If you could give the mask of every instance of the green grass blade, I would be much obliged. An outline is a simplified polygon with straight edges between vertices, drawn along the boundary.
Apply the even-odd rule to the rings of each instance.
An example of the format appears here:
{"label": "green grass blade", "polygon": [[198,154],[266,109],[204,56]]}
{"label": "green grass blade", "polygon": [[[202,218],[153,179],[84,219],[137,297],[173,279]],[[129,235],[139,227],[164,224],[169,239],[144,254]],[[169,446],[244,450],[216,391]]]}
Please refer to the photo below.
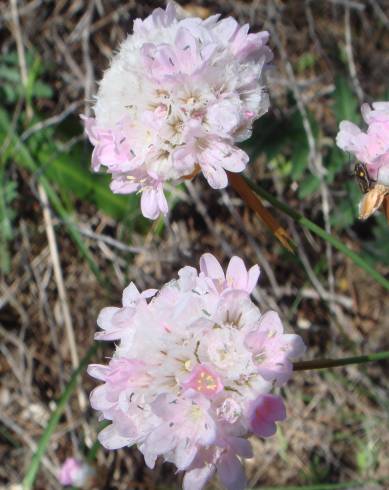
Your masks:
{"label": "green grass blade", "polygon": [[361,257],[350,249],[334,236],[329,234],[319,226],[295,210],[291,208],[286,204],[281,202],[270,193],[246,177],[245,176],[246,181],[254,191],[260,196],[271,203],[275,207],[289,216],[303,227],[304,227],[331,244],[331,245],[353,261],[358,266],[366,272],[382,286],[389,291],[389,281],[371,266]]}
{"label": "green grass blade", "polygon": [[83,372],[98,348],[98,344],[95,343],[87,352],[81,361],[79,366],[73,373],[57,404],[56,408],[53,412],[40,438],[37,449],[32,458],[23,481],[23,489],[28,490],[32,489],[38,472],[41,461],[46,451],[50,439],[54,431],[58,424],[67,404],[77,385],[79,375]]}
{"label": "green grass blade", "polygon": [[13,183],[6,180],[5,163],[6,162],[0,161],[0,271],[4,273],[9,273],[10,269],[11,260],[8,246],[13,236],[12,229],[12,218],[14,214],[11,209],[10,202],[12,198],[13,191],[12,187]]}
{"label": "green grass blade", "polygon": [[342,483],[314,484],[310,485],[294,486],[286,486],[256,487],[251,490],[347,490],[355,488],[364,488],[367,490],[372,487],[371,485],[381,484],[388,481],[388,479],[378,479],[380,480],[357,481],[353,481]]}

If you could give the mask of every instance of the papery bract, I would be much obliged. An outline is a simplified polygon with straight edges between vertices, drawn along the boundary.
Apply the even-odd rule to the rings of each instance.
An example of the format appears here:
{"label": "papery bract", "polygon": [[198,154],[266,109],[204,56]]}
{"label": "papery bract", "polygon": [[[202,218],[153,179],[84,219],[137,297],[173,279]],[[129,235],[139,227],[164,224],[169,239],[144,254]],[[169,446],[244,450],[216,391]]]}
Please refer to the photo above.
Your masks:
{"label": "papery bract", "polygon": [[291,359],[303,353],[305,347],[299,336],[285,333],[278,314],[272,311],[262,314],[250,298],[259,274],[258,265],[248,270],[239,257],[232,257],[225,274],[216,258],[205,253],[200,260],[200,272],[191,267],[183,267],[178,274],[178,278],[165,284],[160,291],[150,290],[140,293],[132,283],[124,292],[122,308],[105,308],[99,316],[98,323],[103,330],[96,337],[103,340],[117,340],[116,349],[108,365],[89,365],[88,373],[104,383],[91,392],[91,405],[112,423],[99,434],[100,442],[109,450],[135,444],[144,455],[146,463],[151,469],[159,456],[175,464],[178,470],[185,471],[184,486],[186,490],[201,489],[208,479],[216,472],[225,488],[233,490],[244,489],[245,479],[241,459],[253,456],[248,437],[253,434],[266,438],[276,431],[276,422],[285,419],[285,411],[282,401],[278,396],[269,394],[274,383],[284,385],[293,373]]}
{"label": "papery bract", "polygon": [[269,36],[267,32],[248,34],[248,25],[240,26],[232,17],[220,20],[218,14],[204,20],[197,18],[178,18],[171,2],[165,10],[157,9],[145,20],[135,19],[133,33],[124,41],[101,80],[94,107],[95,117],[83,117],[86,131],[93,146],[92,169],[98,172],[103,165],[112,176],[111,190],[116,193],[142,192],[141,209],[144,216],[153,219],[169,211],[163,187],[167,181],[177,182],[201,170],[211,187],[224,188],[228,182],[226,171],[241,172],[248,163],[248,155],[234,144],[251,136],[252,122],[268,110],[269,99],[264,88],[263,71],[273,54],[267,45]]}

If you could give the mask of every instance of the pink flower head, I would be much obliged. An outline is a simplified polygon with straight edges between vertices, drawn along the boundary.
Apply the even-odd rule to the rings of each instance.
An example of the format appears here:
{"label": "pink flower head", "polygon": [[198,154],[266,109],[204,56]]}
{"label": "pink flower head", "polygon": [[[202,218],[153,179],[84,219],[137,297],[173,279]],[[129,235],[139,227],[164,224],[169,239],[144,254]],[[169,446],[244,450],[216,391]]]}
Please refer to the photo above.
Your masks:
{"label": "pink flower head", "polygon": [[365,164],[370,177],[379,184],[389,187],[389,102],[376,102],[372,104],[373,109],[367,104],[362,105],[361,110],[363,118],[368,127],[366,131],[362,131],[358,126],[348,121],[343,121],[340,123],[339,130],[336,140],[338,146],[342,149],[351,153],[361,162]]}
{"label": "pink flower head", "polygon": [[143,215],[153,220],[169,210],[164,193],[164,186],[167,181],[177,182],[201,171],[212,188],[227,187],[227,171],[241,172],[248,164],[248,155],[234,144],[250,137],[253,121],[268,111],[269,99],[264,88],[263,71],[273,55],[267,44],[269,36],[268,32],[248,33],[249,25],[240,26],[233,18],[218,20],[220,16],[213,16],[208,19],[190,18],[178,19],[172,2],[165,10],[158,8],[146,20],[135,19],[133,33],[126,39],[113,59],[100,84],[94,108],[95,117],[83,117],[86,131],[93,146],[92,169],[97,172],[103,165],[112,176],[111,188],[113,192],[126,194],[136,192],[142,193],[141,208]]}
{"label": "pink flower head", "polygon": [[95,473],[93,469],[88,465],[74,458],[71,457],[66,459],[60,469],[58,476],[59,483],[64,486],[74,486],[84,488],[87,482]]}
{"label": "pink flower head", "polygon": [[291,374],[292,366],[290,358],[303,352],[303,343],[297,335],[284,334],[281,322],[275,312],[261,313],[250,297],[260,272],[256,265],[248,271],[239,257],[232,258],[225,274],[214,256],[205,253],[200,260],[200,272],[190,266],[180,269],[178,278],[166,283],[156,295],[155,291],[139,293],[132,284],[123,293],[123,308],[105,308],[99,317],[99,324],[104,329],[103,340],[117,340],[115,351],[108,365],[89,365],[88,374],[103,382],[91,392],[91,405],[112,423],[99,434],[100,441],[108,450],[136,444],[145,457],[146,464],[152,468],[159,456],[175,464],[178,469],[186,472],[183,485],[186,490],[200,489],[216,471],[224,487],[231,490],[244,489],[245,481],[241,460],[252,456],[251,446],[247,439],[251,434],[267,436],[275,432],[275,422],[284,418],[279,398],[269,395],[274,382],[285,383]]}

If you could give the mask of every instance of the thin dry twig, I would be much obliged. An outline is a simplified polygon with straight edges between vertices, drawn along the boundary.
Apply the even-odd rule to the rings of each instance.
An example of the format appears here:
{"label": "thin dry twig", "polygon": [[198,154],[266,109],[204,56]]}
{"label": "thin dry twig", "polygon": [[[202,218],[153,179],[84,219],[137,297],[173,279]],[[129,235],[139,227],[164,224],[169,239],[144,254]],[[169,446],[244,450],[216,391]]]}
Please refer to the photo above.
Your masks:
{"label": "thin dry twig", "polygon": [[93,66],[90,55],[90,35],[91,21],[94,8],[94,0],[89,0],[87,9],[82,20],[82,47],[84,66],[85,66],[84,89],[85,106],[84,113],[88,116],[90,112],[90,107],[89,102],[92,98],[92,94],[94,90],[95,80],[94,75],[94,71]]}
{"label": "thin dry twig", "polygon": [[[14,34],[16,41],[17,46],[18,58],[20,69],[22,83],[25,90],[27,90],[28,82],[28,74],[26,60],[22,35],[20,26],[18,8],[17,4],[17,0],[11,0],[11,11],[12,21],[14,29]],[[32,108],[26,96],[26,113],[29,120],[32,118]]]}
{"label": "thin dry twig", "polygon": [[60,123],[76,110],[81,103],[77,101],[72,103],[64,110],[60,113],[52,116],[33,125],[28,128],[21,134],[20,139],[23,141],[27,140],[30,136],[38,132],[51,126],[56,125]]}
{"label": "thin dry twig", "polygon": [[352,43],[352,35],[350,21],[350,10],[349,6],[346,6],[345,11],[345,33],[346,53],[349,71],[352,83],[354,87],[355,92],[361,104],[364,99],[364,93],[358,78],[357,73],[353,52]]}
{"label": "thin dry twig", "polygon": [[[68,303],[59,256],[56,238],[51,217],[47,195],[43,187],[40,184],[38,188],[40,198],[42,203],[44,220],[49,247],[51,257],[52,261],[55,279],[65,327],[72,365],[75,370],[79,364],[79,356],[78,356],[73,324]],[[81,410],[86,410],[87,402],[84,392],[78,386],[78,398]]]}

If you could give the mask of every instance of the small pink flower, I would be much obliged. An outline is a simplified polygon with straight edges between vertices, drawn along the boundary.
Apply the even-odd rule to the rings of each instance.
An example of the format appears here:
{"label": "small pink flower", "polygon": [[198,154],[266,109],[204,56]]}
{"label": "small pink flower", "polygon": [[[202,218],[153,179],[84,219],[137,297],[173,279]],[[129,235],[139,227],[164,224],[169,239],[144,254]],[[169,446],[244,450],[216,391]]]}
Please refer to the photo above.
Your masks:
{"label": "small pink flower", "polygon": [[210,368],[205,365],[199,364],[192,370],[189,377],[184,381],[183,385],[184,389],[191,389],[196,391],[208,398],[211,398],[221,391],[223,389],[223,385],[221,381],[220,376]]}
{"label": "small pink flower", "polygon": [[71,457],[72,458],[67,458],[61,467],[59,472],[58,479],[61,485],[66,486],[75,486],[79,487],[84,488],[86,483],[95,473],[93,469],[88,465],[76,459]]}
{"label": "small pink flower", "polygon": [[351,152],[358,160],[366,165],[370,178],[374,180],[378,183],[389,187],[389,102],[376,102],[372,104],[373,108],[372,110],[368,104],[363,104],[361,108],[362,115],[365,122],[368,125],[366,133],[353,123],[348,121],[343,121],[340,123],[339,130],[336,140],[338,146],[345,151]]}
{"label": "small pink flower", "polygon": [[87,135],[94,148],[92,156],[92,169],[98,172],[103,165],[112,176],[111,190],[118,194],[141,193],[141,212],[151,220],[169,211],[164,192],[166,182],[176,183],[201,171],[212,188],[222,188],[228,185],[227,172],[242,172],[245,168],[250,157],[235,144],[250,137],[253,121],[268,111],[269,99],[264,87],[263,73],[272,58],[272,52],[267,45],[269,37],[268,32],[248,33],[249,25],[240,26],[232,17],[218,21],[219,15],[205,20],[197,18],[178,19],[172,2],[165,10],[157,9],[145,20],[135,19],[132,35],[127,37],[101,80],[94,107],[95,117],[83,118]]}
{"label": "small pink flower", "polygon": [[140,293],[132,283],[123,293],[122,308],[111,307],[103,309],[98,318],[98,325],[104,330],[98,338],[116,340],[115,352],[107,365],[89,365],[88,373],[102,382],[90,395],[91,406],[101,412],[102,417],[112,423],[99,434],[100,443],[109,450],[136,445],[143,454],[147,465],[152,468],[159,456],[172,463],[180,470],[185,471],[184,488],[188,490],[200,490],[215,471],[226,489],[236,490],[245,488],[245,478],[241,460],[252,456],[251,446],[247,438],[252,434],[267,436],[275,432],[275,422],[284,418],[279,398],[268,395],[275,381],[279,384],[285,384],[292,372],[291,358],[303,353],[304,345],[298,336],[284,333],[280,319],[275,312],[261,313],[250,297],[259,275],[258,265],[247,270],[241,258],[232,257],[225,274],[215,256],[204,254],[200,260],[200,273],[192,267],[185,267],[180,270],[177,278],[164,285],[159,292],[151,290]]}

